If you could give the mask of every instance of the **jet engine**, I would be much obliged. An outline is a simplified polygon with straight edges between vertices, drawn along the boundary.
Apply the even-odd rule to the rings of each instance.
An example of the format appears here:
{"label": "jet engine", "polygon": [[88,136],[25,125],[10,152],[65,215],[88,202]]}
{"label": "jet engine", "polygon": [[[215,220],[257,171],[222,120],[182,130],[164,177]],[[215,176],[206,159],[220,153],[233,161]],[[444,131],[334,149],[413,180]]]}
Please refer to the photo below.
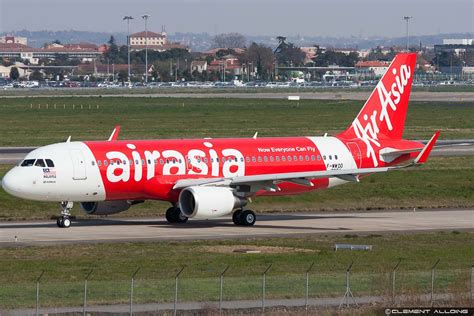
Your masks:
{"label": "jet engine", "polygon": [[197,186],[193,187],[189,187],[181,191],[179,198],[179,204],[181,211],[186,217],[193,218],[207,219],[214,218],[230,214],[235,208],[240,208],[247,204],[247,200],[239,197],[235,196],[232,190],[228,188],[216,187]]}
{"label": "jet engine", "polygon": [[81,207],[87,214],[96,215],[106,215],[113,214],[121,212],[128,210],[133,203],[134,205],[133,201],[121,200],[116,201],[92,202],[80,202]]}

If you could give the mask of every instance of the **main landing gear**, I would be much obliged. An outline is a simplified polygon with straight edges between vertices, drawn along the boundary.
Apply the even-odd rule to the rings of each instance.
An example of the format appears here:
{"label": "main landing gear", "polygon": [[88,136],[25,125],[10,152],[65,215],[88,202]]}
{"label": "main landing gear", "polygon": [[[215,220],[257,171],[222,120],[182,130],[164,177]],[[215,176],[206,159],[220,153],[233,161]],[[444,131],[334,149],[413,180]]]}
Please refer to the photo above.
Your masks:
{"label": "main landing gear", "polygon": [[70,202],[64,201],[59,203],[62,209],[60,218],[58,216],[57,222],[57,226],[63,228],[69,228],[71,224],[70,215],[70,210],[71,210],[73,206],[73,202]]}
{"label": "main landing gear", "polygon": [[255,224],[256,220],[256,213],[251,210],[243,210],[242,209],[235,211],[233,214],[232,219],[235,225],[242,226],[252,226]]}
{"label": "main landing gear", "polygon": [[185,223],[188,221],[188,217],[184,216],[181,211],[179,207],[175,206],[171,207],[166,211],[166,218],[169,223]]}

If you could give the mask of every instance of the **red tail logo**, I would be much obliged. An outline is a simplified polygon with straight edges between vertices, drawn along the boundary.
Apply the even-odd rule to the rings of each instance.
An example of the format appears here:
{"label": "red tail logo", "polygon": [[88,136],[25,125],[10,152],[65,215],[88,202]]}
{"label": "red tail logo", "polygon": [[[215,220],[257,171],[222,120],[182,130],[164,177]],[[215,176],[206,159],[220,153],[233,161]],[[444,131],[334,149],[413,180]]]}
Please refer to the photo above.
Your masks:
{"label": "red tail logo", "polygon": [[375,88],[367,101],[348,129],[338,136],[351,139],[357,138],[363,141],[367,147],[367,156],[372,158],[375,166],[379,165],[375,153],[374,146],[380,147],[379,139],[383,138],[388,139],[401,139],[403,132],[411,87],[416,61],[416,54],[412,53],[406,53],[402,54],[398,54],[394,59],[388,69]]}

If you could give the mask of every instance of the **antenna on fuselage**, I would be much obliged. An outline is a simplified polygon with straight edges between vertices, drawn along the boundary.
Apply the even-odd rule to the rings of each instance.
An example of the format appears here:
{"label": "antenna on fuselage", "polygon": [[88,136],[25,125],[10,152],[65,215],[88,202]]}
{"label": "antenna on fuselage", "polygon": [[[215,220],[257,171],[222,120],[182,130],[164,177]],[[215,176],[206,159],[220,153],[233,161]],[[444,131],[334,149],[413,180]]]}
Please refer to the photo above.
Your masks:
{"label": "antenna on fuselage", "polygon": [[66,143],[69,143],[71,140],[71,136],[69,136],[66,141]]}
{"label": "antenna on fuselage", "polygon": [[255,139],[257,139],[258,134],[258,130],[257,133],[256,131],[252,138]]}

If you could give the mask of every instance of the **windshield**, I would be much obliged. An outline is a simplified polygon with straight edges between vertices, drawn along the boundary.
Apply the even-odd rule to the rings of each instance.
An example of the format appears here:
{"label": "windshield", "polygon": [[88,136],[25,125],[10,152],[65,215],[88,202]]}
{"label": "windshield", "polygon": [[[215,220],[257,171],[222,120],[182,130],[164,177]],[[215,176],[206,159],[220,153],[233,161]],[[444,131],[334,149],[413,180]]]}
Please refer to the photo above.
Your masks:
{"label": "windshield", "polygon": [[38,167],[53,167],[55,166],[53,161],[50,159],[26,159],[21,162],[20,166],[23,167],[37,166]]}
{"label": "windshield", "polygon": [[20,166],[24,167],[33,166],[35,161],[35,159],[27,159],[23,161]]}

